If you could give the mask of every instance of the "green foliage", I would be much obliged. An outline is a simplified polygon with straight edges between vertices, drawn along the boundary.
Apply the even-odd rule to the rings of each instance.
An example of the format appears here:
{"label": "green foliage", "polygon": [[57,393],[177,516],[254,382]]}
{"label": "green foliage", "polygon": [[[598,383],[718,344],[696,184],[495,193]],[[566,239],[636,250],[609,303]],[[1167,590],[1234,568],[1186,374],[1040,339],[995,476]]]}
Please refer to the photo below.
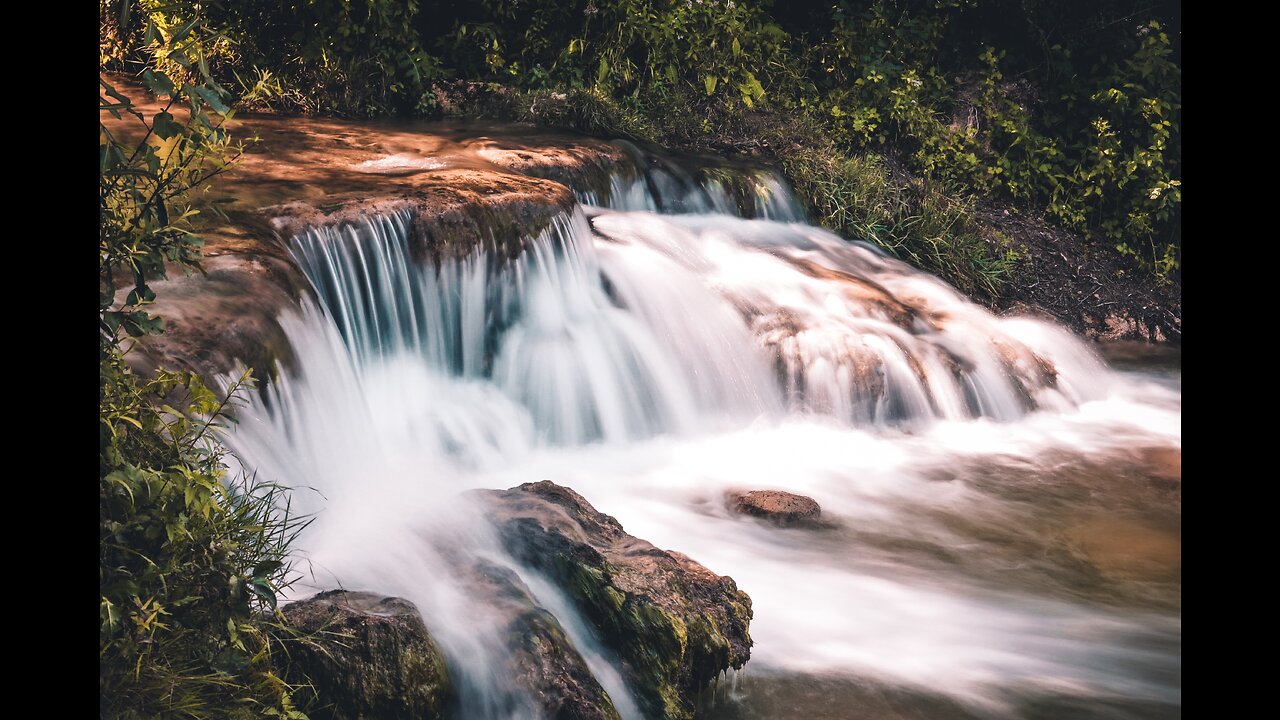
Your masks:
{"label": "green foliage", "polygon": [[[163,55],[154,53],[139,39],[147,23],[166,17],[176,24],[192,21],[198,13],[205,43],[201,46],[203,62],[248,107],[270,107],[289,112],[322,113],[369,117],[405,113],[424,114],[435,110],[435,100],[429,85],[443,75],[437,59],[425,51],[412,24],[420,16],[418,0],[311,0],[301,3],[284,0],[191,2],[187,0],[102,0],[102,66],[118,70],[163,63]],[[126,16],[125,8],[141,5]]]}
{"label": "green foliage", "polygon": [[[292,707],[289,685],[282,680],[272,656],[272,639],[289,633],[273,616],[277,591],[286,584],[291,569],[284,553],[300,526],[277,487],[248,484],[237,489],[225,483],[221,451],[209,430],[224,419],[222,402],[193,374],[161,371],[145,380],[132,375],[117,352],[107,352],[101,364],[100,459],[100,713],[106,718],[305,716]],[[249,381],[247,376],[227,393],[230,400]]]}
{"label": "green foliage", "polygon": [[[834,180],[850,173],[827,171],[849,160],[857,168],[875,165],[872,155],[923,179],[923,189],[891,192],[907,204],[964,207],[978,199],[1001,199],[1132,254],[1163,279],[1177,273],[1180,262],[1180,64],[1161,9],[1137,0],[798,0],[507,0],[313,0],[303,3],[268,0],[256,3],[213,2],[202,5],[213,34],[199,42],[213,72],[250,104],[347,115],[432,114],[439,110],[436,93],[454,76],[504,86],[504,116],[686,146],[755,147],[787,169],[821,167],[834,192],[852,185]],[[141,3],[148,11],[125,19],[119,2],[103,2],[102,56],[106,65],[128,67],[134,54],[166,59],[143,41],[148,22],[171,33],[182,28],[185,16],[158,0]],[[754,144],[724,131],[756,113],[787,120],[803,134],[815,126],[831,157],[818,164],[777,151],[791,143]],[[844,232],[854,227],[840,218],[856,194],[814,208],[817,219]],[[973,262],[975,244],[942,238],[958,262],[981,275],[992,269]],[[910,229],[898,249],[933,242]],[[867,215],[901,216],[897,199],[888,208],[865,208]],[[817,178],[790,177],[802,186]]]}
{"label": "green foliage", "polygon": [[[178,23],[169,13],[171,5],[142,17],[145,28],[136,44],[155,59],[155,67],[141,70],[141,80],[159,99],[157,108],[141,108],[100,77],[100,319],[104,342],[113,343],[121,329],[135,337],[163,330],[163,323],[141,308],[155,299],[146,279],[165,276],[167,262],[187,272],[198,269],[201,242],[191,232],[191,222],[198,212],[189,201],[189,194],[223,171],[239,156],[240,149],[222,126],[232,116],[223,99],[224,92],[211,77],[202,49],[211,43],[210,36],[196,31],[199,16],[193,8],[191,21]],[[116,305],[117,284],[121,279],[133,285],[123,304]],[[108,124],[107,117],[130,122]],[[122,130],[132,137],[117,137]]]}
{"label": "green foliage", "polygon": [[259,2],[222,4],[210,13],[214,24],[236,38],[234,65],[254,78],[252,83],[237,76],[237,86],[272,90],[249,98],[257,103],[290,111],[372,117],[401,113],[424,114],[435,110],[435,100],[430,84],[443,76],[438,60],[426,52],[412,23],[419,14],[418,0],[312,0],[306,3],[266,0]]}
{"label": "green foliage", "polygon": [[[163,325],[139,308],[155,299],[146,278],[164,277],[166,261],[187,270],[196,268],[200,255],[200,242],[190,231],[190,222],[197,213],[186,201],[187,194],[227,167],[235,151],[226,132],[205,113],[207,101],[182,83],[174,84],[165,73],[148,71],[145,80],[149,86],[165,88],[170,96],[163,109],[150,117],[103,79],[101,110],[118,118],[131,114],[146,133],[140,143],[122,142],[105,123],[100,123],[100,309],[103,332],[112,337],[122,328],[135,337],[161,330]],[[190,97],[190,123],[178,123],[171,112],[179,97]],[[113,310],[118,280],[122,275],[134,285],[121,308]]]}
{"label": "green foliage", "polygon": [[[1143,259],[1163,277],[1177,268],[1177,214],[1180,203],[1180,68],[1172,59],[1171,43],[1158,21],[1105,21],[1113,3],[1098,3],[1097,16],[1077,11],[1097,37],[1074,40],[1075,49],[1048,42],[1048,31],[1060,31],[1070,23],[1053,15],[1053,4],[1014,6],[1001,2],[945,1],[930,3],[879,0],[867,3],[844,2],[835,7],[833,29],[811,54],[819,91],[816,108],[827,116],[835,137],[848,148],[898,154],[910,169],[959,193],[1001,197],[1041,210],[1067,228],[1100,235],[1127,248],[1146,247]],[[1041,34],[1041,53],[1018,55],[981,43],[966,57],[964,37],[981,36],[973,23],[999,11],[1026,21],[1025,37]],[[1090,42],[1105,43],[1100,53]]]}
{"label": "green foliage", "polygon": [[616,96],[652,91],[656,87],[689,89],[749,108],[765,98],[765,89],[756,73],[782,54],[786,35],[757,4],[707,1],[673,2],[649,0],[619,0],[612,2],[557,2],[553,0],[480,0],[479,11],[457,21],[453,32],[442,43],[451,43],[461,73],[502,77],[523,87],[539,88],[554,83],[569,87],[601,87]]}
{"label": "green foliage", "polygon": [[987,238],[973,219],[969,203],[941,193],[919,180],[892,171],[882,158],[872,155],[845,157],[821,145],[804,147],[785,156],[784,169],[793,182],[798,196],[803,197],[828,226],[845,236],[867,240],[922,268],[945,277],[970,295],[998,296],[1001,283],[1019,257],[1015,248]]}
{"label": "green foliage", "polygon": [[[291,574],[285,553],[301,525],[278,488],[252,482],[229,483],[212,430],[226,420],[225,408],[252,380],[247,373],[220,401],[195,374],[160,370],[148,379],[133,374],[124,361],[125,347],[163,330],[163,322],[145,309],[156,297],[148,282],[165,276],[169,265],[186,272],[199,271],[200,241],[192,234],[193,196],[232,164],[240,150],[223,126],[231,114],[224,91],[214,79],[206,55],[225,39],[206,28],[198,3],[125,3],[113,17],[116,27],[137,27],[137,34],[117,33],[104,46],[104,54],[138,52],[150,58],[138,75],[158,99],[155,107],[138,105],[104,78],[100,84],[100,716],[106,718],[248,718],[272,716],[302,719],[272,658],[273,639],[289,634],[274,613],[277,593]],[[116,289],[122,284],[131,288],[122,300]]]}
{"label": "green foliage", "polygon": [[1068,98],[1088,109],[1089,130],[1073,149],[1078,159],[1060,184],[1054,184],[1048,211],[1071,227],[1097,227],[1123,251],[1140,255],[1154,264],[1163,276],[1180,265],[1180,237],[1176,237],[1181,200],[1180,161],[1180,68],[1171,61],[1170,41],[1159,23],[1153,21],[1140,29],[1140,46],[1121,66],[1097,80],[1086,99]]}

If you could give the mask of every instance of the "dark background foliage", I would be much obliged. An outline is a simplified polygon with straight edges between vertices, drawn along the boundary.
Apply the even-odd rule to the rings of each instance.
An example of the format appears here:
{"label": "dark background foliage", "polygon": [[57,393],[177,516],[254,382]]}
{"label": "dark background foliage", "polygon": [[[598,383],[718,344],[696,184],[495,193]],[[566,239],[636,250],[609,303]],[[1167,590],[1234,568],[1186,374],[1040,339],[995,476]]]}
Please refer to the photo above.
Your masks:
{"label": "dark background foliage", "polygon": [[[1180,5],[1142,0],[642,0],[264,0],[203,3],[208,24],[226,40],[208,49],[213,75],[247,104],[296,113],[440,116],[443,89],[462,81],[503,88],[520,101],[460,109],[465,113],[504,116],[646,139],[690,149],[752,152],[783,167],[823,224],[879,243],[972,291],[993,294],[1022,249],[987,236],[981,244],[969,237],[967,205],[996,200],[1121,252],[1163,283],[1180,274],[1181,116]],[[103,49],[105,66],[139,69],[146,61],[127,40]],[[903,190],[890,198],[897,206],[867,207],[859,199],[874,193],[866,186],[895,180]],[[136,38],[146,13],[134,13],[130,27],[104,29],[104,35]],[[954,237],[926,236],[913,225],[945,227]],[[820,147],[824,158],[789,150]],[[844,188],[825,198],[822,186]],[[854,204],[857,222],[843,218]]]}

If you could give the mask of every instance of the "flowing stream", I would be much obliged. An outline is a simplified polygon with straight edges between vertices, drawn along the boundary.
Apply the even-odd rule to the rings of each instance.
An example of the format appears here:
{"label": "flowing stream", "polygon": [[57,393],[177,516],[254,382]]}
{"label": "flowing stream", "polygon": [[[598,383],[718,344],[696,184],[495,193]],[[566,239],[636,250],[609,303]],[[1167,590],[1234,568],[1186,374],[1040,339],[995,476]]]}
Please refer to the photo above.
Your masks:
{"label": "flowing stream", "polygon": [[[691,175],[660,168],[614,175],[608,188],[580,191],[582,206],[532,237],[515,261],[480,254],[434,267],[413,261],[408,213],[310,231],[291,240],[291,252],[314,286],[317,301],[282,319],[298,363],[250,400],[227,442],[245,469],[294,488],[293,507],[317,517],[297,542],[306,576],[292,590],[297,596],[336,586],[400,595],[416,602],[459,676],[465,718],[532,717],[535,705],[501,673],[502,639],[470,597],[458,556],[474,556],[512,568],[557,616],[625,717],[640,717],[610,658],[551,585],[509,560],[460,492],[548,479],[576,490],[634,534],[733,577],[754,602],[752,661],[705,693],[702,714],[715,718],[1160,717],[1180,714],[1180,482],[1161,474],[1161,460],[1181,451],[1180,370],[1114,370],[1072,334],[1039,320],[995,317],[932,276],[808,224],[784,183],[769,173]],[[722,496],[730,489],[781,489],[813,497],[833,526],[827,530],[781,529],[727,511]]]}

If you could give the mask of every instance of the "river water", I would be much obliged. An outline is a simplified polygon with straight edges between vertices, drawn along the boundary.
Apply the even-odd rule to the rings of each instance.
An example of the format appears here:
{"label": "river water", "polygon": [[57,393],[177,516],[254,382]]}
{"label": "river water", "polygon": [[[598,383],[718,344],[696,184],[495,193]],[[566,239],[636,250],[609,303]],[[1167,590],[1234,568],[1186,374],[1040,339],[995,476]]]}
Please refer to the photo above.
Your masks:
{"label": "river water", "polygon": [[[554,589],[504,556],[481,519],[457,494],[468,488],[503,488],[545,479],[572,487],[634,534],[733,577],[754,603],[752,660],[703,694],[702,713],[710,718],[1161,717],[1180,715],[1180,360],[1167,352],[1153,360],[1127,347],[1114,350],[1114,366],[1064,330],[1034,319],[994,317],[931,276],[809,225],[782,183],[766,172],[753,178],[754,205],[730,202],[716,175],[694,178],[653,171],[618,174],[609,188],[580,193],[585,205],[531,238],[523,257],[505,262],[482,254],[434,268],[413,263],[407,213],[309,232],[290,240],[294,256],[316,288],[316,299],[283,319],[297,364],[248,402],[227,442],[245,469],[294,488],[294,508],[317,515],[296,546],[305,574],[292,591],[297,595],[337,586],[403,595],[418,604],[460,678],[466,717],[528,717],[535,706],[496,671],[503,641],[477,612],[449,558],[464,551],[513,566],[568,629],[625,717],[638,715],[608,657]],[[727,511],[723,495],[738,489],[782,489],[815,498],[829,524],[825,529],[780,528]]]}

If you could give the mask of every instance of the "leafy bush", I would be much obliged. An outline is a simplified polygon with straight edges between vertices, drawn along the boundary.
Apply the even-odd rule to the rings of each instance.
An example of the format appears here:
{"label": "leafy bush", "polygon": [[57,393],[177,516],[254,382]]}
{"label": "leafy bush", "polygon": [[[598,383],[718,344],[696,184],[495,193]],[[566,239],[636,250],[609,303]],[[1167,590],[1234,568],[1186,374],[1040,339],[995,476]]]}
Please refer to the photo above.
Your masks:
{"label": "leafy bush", "polygon": [[749,108],[766,95],[757,72],[783,53],[786,35],[757,4],[698,0],[675,2],[640,0],[557,2],[553,0],[482,0],[467,12],[460,12],[452,32],[440,41],[464,74],[504,77],[517,85],[537,89],[554,83],[571,87],[600,87],[617,96],[649,92],[656,86],[705,90],[706,95],[738,100]]}
{"label": "leafy bush", "polygon": [[[960,193],[1002,197],[1041,210],[1067,228],[1099,235],[1140,256],[1163,277],[1177,268],[1180,243],[1177,226],[1180,199],[1180,68],[1174,60],[1170,39],[1150,12],[1119,2],[1093,2],[1065,11],[1053,3],[976,2],[972,0],[902,1],[878,0],[864,3],[844,2],[836,6],[830,31],[810,54],[811,76],[817,78],[818,104],[839,142],[854,151],[876,150],[899,156],[909,168]],[[1055,32],[1069,42],[1049,44]],[[1030,39],[1040,39],[1040,47],[1024,47]]]}
{"label": "leafy bush", "polygon": [[[277,591],[288,582],[288,545],[301,526],[279,489],[244,479],[228,482],[221,451],[210,430],[224,420],[224,409],[252,380],[247,374],[220,399],[195,374],[160,371],[148,379],[133,374],[123,359],[132,344],[164,329],[162,320],[144,309],[156,298],[147,281],[165,275],[167,263],[189,272],[199,269],[200,242],[191,232],[192,194],[230,166],[240,152],[223,127],[230,114],[203,53],[221,40],[202,25],[198,5],[146,3],[145,28],[135,40],[117,36],[115,48],[132,47],[152,57],[140,77],[163,103],[159,112],[144,111],[104,79],[100,81],[100,602],[100,716],[105,718],[306,717],[292,706],[289,686],[282,680],[272,656],[273,638],[288,635],[274,614]],[[133,286],[122,302],[116,296],[121,283]],[[114,21],[120,28],[131,25],[126,11]]]}
{"label": "leafy bush", "polygon": [[272,637],[287,637],[288,629],[272,617],[277,590],[290,572],[285,552],[300,524],[290,516],[277,488],[263,485],[228,485],[221,453],[208,430],[221,419],[224,405],[194,374],[162,371],[146,381],[130,373],[119,354],[110,349],[101,362],[100,459],[100,716],[107,718],[304,716],[292,707],[289,685],[282,681],[272,654]]}
{"label": "leafy bush", "polygon": [[187,0],[100,0],[103,10],[103,66],[118,69],[139,69],[164,56],[150,51],[142,39],[150,27],[179,26],[199,16],[203,41],[201,58],[209,70],[248,107],[273,107],[284,111],[370,117],[394,114],[424,114],[435,110],[430,84],[443,75],[437,59],[425,52],[411,23],[420,13],[418,0],[313,0],[303,3],[275,0],[193,3]]}

